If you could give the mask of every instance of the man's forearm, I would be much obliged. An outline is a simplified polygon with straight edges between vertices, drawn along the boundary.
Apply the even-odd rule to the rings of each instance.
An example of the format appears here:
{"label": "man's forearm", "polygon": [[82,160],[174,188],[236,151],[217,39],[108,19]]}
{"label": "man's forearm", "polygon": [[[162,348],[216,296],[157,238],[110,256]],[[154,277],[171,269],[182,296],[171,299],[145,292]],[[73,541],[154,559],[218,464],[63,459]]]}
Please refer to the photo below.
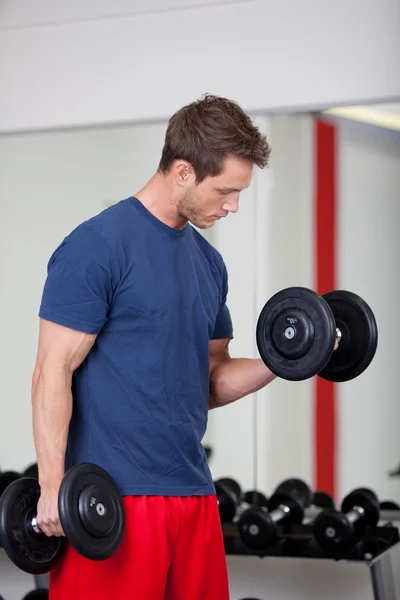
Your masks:
{"label": "man's forearm", "polygon": [[64,474],[64,463],[69,425],[72,413],[72,395],[71,386],[72,376],[62,367],[36,369],[33,378],[32,387],[33,430],[39,473],[39,482],[42,487],[51,486],[60,482]]}
{"label": "man's forearm", "polygon": [[255,392],[261,389],[277,377],[269,370],[261,359],[233,358],[228,359],[218,362],[212,370],[210,376],[209,410],[211,409],[226,405]]}

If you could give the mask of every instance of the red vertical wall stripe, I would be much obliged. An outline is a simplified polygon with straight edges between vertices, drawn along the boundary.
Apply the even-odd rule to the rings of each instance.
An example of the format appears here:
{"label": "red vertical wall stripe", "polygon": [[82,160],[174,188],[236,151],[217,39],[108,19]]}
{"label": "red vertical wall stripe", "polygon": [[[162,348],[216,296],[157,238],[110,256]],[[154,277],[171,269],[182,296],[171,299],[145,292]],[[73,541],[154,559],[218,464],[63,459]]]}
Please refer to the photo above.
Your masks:
{"label": "red vertical wall stripe", "polygon": [[[316,291],[321,294],[336,288],[336,241],[337,207],[336,156],[336,150],[337,138],[335,125],[316,118],[314,122],[314,149],[315,163],[314,167],[315,187],[315,238],[316,242],[315,259]],[[336,418],[336,385],[316,376],[315,381],[315,447],[314,459],[315,463],[315,489],[323,490],[336,497],[336,433],[337,429]]]}

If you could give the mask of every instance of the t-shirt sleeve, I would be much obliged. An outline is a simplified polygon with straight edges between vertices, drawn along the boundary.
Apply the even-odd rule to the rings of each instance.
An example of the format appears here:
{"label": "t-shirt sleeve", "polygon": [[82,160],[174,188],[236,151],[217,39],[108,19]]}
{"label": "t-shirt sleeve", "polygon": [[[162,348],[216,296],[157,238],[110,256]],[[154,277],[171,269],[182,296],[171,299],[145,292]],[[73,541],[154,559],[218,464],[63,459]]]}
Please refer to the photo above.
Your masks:
{"label": "t-shirt sleeve", "polygon": [[115,281],[115,268],[113,268],[113,251],[103,237],[90,226],[81,226],[66,238],[53,253],[47,265],[47,276],[44,286],[39,313],[39,317],[67,327],[89,333],[98,334],[106,323],[111,303]]}
{"label": "t-shirt sleeve", "polygon": [[213,333],[211,339],[233,338],[233,328],[231,316],[227,303],[228,285],[228,276],[226,267],[224,263],[222,274],[222,298],[219,311],[217,315]]}

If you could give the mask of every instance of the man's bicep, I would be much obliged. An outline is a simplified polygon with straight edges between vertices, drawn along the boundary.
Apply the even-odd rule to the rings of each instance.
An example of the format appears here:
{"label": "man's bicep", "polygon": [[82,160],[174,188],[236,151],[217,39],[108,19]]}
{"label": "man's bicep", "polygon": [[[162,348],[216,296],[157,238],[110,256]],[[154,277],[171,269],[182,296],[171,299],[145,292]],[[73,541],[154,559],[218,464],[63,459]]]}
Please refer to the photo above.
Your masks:
{"label": "man's bicep", "polygon": [[55,367],[65,369],[72,373],[82,363],[88,354],[95,342],[97,335],[69,328],[54,322],[49,321],[44,319],[40,319],[37,359],[36,367],[40,369],[47,367]]}

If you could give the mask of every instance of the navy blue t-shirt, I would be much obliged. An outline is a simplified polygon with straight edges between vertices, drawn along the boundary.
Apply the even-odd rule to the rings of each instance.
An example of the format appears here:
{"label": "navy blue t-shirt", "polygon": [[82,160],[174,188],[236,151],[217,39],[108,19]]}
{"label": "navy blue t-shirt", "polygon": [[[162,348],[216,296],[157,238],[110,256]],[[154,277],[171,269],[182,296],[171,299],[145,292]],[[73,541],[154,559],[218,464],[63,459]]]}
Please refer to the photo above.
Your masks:
{"label": "navy blue t-shirt", "polygon": [[39,316],[67,327],[97,335],[95,344],[73,377],[73,410],[67,445],[66,466],[87,461],[100,465],[113,476],[123,495],[208,495],[215,491],[205,452],[201,444],[207,426],[209,389],[209,340],[217,338],[229,338],[233,336],[230,314],[226,304],[227,288],[227,272],[221,255],[189,224],[182,230],[173,229],[153,216],[138,199],[131,197],[123,200],[80,225],[66,237],[50,258]]}

